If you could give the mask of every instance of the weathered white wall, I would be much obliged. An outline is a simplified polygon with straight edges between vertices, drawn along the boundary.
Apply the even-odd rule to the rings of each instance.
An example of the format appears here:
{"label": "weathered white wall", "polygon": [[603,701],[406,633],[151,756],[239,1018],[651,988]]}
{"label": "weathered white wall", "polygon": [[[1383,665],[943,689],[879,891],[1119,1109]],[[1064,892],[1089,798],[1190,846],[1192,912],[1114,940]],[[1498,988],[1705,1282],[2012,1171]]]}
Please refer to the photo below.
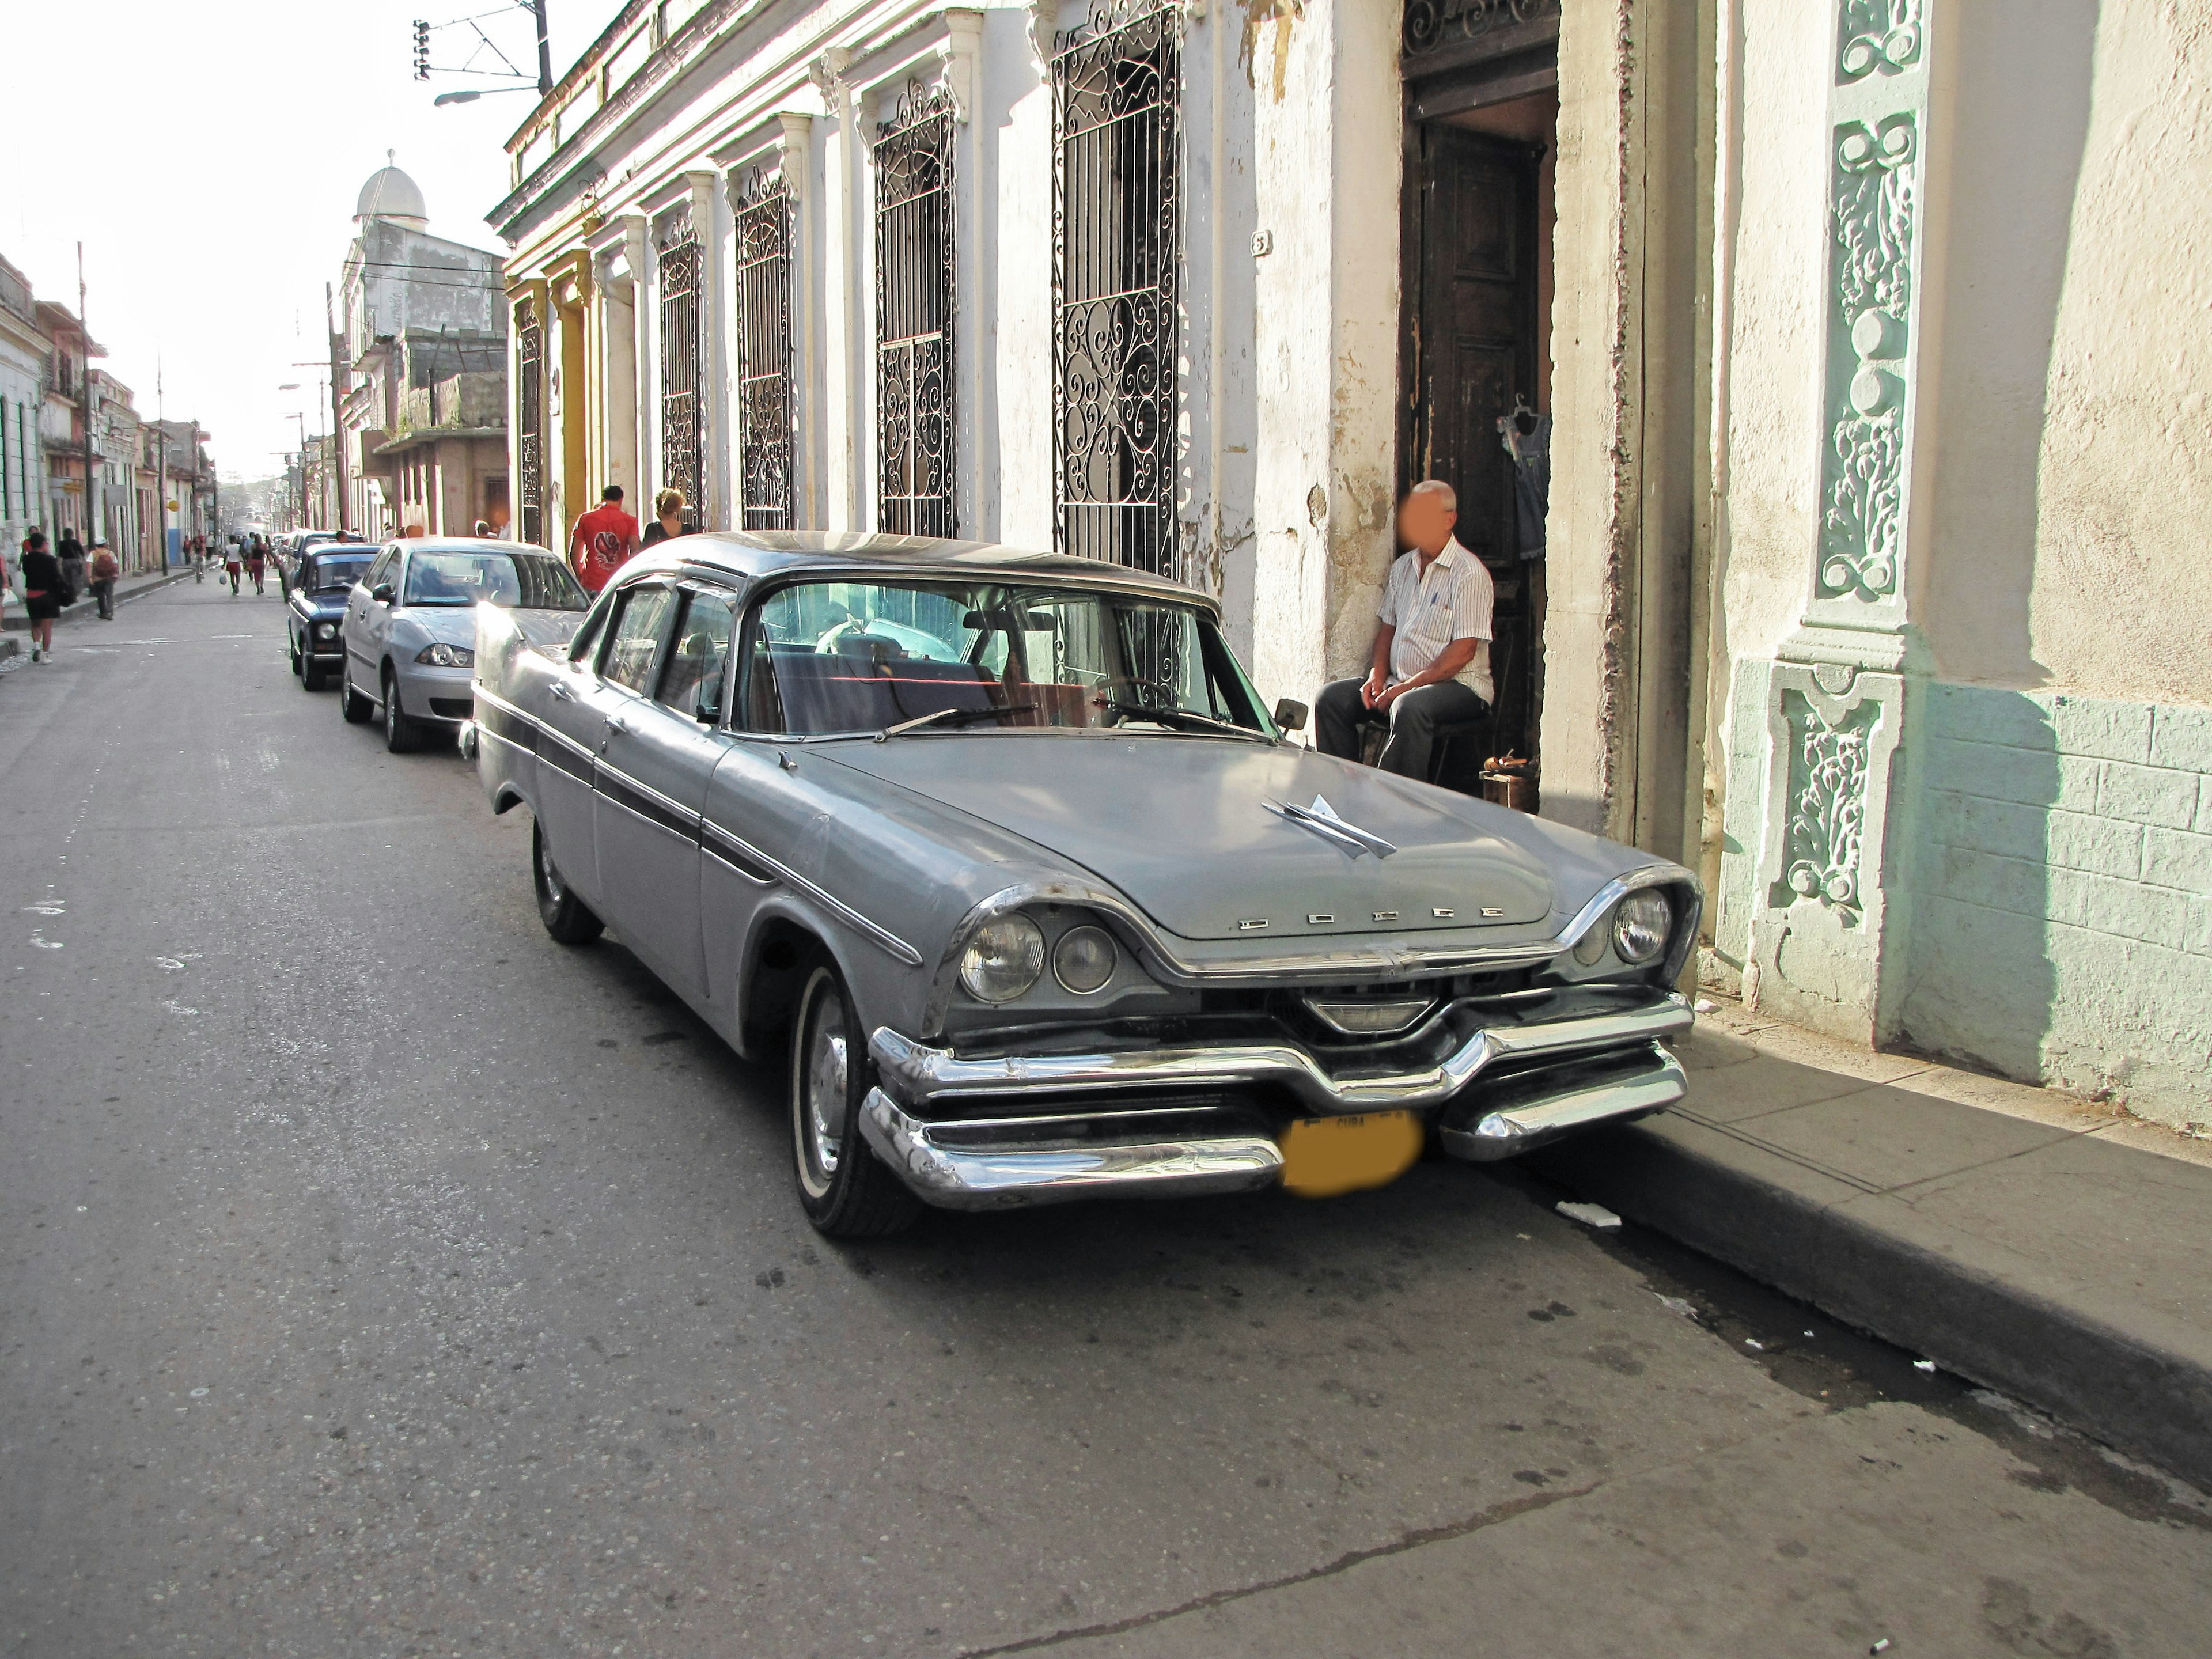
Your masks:
{"label": "weathered white wall", "polygon": [[1943,677],[2021,686],[2049,684],[2108,697],[2212,702],[2212,450],[2206,443],[2212,356],[2212,11],[2144,0],[1957,0],[1962,15],[1958,209],[1942,419],[1944,544],[1929,588],[1929,631]]}

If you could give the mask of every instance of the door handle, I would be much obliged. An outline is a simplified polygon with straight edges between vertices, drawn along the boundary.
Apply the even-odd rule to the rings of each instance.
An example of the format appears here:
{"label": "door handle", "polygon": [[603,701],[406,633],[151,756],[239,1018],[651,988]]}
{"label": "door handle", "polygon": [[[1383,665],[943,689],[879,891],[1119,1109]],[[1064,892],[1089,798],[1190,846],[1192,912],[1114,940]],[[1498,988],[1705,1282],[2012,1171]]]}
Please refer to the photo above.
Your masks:
{"label": "door handle", "polygon": [[550,696],[556,700],[565,702],[572,702],[575,700],[576,694],[566,682],[556,680],[550,687]]}
{"label": "door handle", "polygon": [[625,718],[620,715],[616,715],[609,718],[606,723],[606,732],[609,735],[620,734],[626,734],[630,729]]}

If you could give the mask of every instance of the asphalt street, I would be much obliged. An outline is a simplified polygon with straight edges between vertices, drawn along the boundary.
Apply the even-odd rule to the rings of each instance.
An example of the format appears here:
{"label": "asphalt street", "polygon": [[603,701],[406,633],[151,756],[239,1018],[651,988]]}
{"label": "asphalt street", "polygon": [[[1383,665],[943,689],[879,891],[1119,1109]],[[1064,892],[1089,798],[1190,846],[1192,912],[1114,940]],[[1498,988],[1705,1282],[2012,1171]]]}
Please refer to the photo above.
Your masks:
{"label": "asphalt street", "polygon": [[779,1079],[738,1063],[612,939],[577,951],[549,941],[531,903],[526,813],[495,819],[451,748],[398,758],[287,672],[279,601],[185,582],[59,631],[58,659],[0,678],[0,1653],[45,1656],[664,1655],[1778,1655],[2202,1656],[2212,1622],[2212,1506],[2198,1495],[1641,1234],[1593,1235],[1528,1176],[1426,1163],[1386,1191],[1316,1204],[1285,1196],[932,1218],[899,1240],[839,1249],[814,1237],[793,1199]]}

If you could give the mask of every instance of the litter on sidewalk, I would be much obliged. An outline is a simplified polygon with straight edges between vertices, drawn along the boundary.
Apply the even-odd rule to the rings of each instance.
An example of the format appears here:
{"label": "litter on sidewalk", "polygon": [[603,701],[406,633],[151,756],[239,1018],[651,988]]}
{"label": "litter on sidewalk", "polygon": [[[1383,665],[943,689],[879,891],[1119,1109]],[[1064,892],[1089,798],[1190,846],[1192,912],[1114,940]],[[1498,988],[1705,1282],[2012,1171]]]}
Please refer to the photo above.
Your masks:
{"label": "litter on sidewalk", "polygon": [[1595,1229],[1603,1230],[1620,1226],[1621,1219],[1618,1214],[1597,1204],[1563,1200],[1555,1206],[1558,1212],[1567,1218]]}

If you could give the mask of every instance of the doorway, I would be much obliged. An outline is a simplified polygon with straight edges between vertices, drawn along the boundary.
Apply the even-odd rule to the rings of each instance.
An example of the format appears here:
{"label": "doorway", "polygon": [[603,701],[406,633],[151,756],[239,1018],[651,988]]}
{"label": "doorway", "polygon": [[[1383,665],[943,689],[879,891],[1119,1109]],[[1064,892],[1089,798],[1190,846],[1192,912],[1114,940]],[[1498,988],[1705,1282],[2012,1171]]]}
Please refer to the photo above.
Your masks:
{"label": "doorway", "polygon": [[1508,82],[1486,77],[1478,65],[1447,89],[1425,81],[1408,103],[1405,238],[1406,262],[1401,489],[1429,477],[1449,483],[1459,496],[1457,538],[1488,569],[1495,592],[1491,665],[1497,696],[1487,742],[1457,745],[1443,783],[1474,793],[1482,762],[1492,755],[1540,762],[1545,605],[1543,501],[1548,491],[1553,167],[1558,108],[1555,71],[1533,91],[1525,60]]}

